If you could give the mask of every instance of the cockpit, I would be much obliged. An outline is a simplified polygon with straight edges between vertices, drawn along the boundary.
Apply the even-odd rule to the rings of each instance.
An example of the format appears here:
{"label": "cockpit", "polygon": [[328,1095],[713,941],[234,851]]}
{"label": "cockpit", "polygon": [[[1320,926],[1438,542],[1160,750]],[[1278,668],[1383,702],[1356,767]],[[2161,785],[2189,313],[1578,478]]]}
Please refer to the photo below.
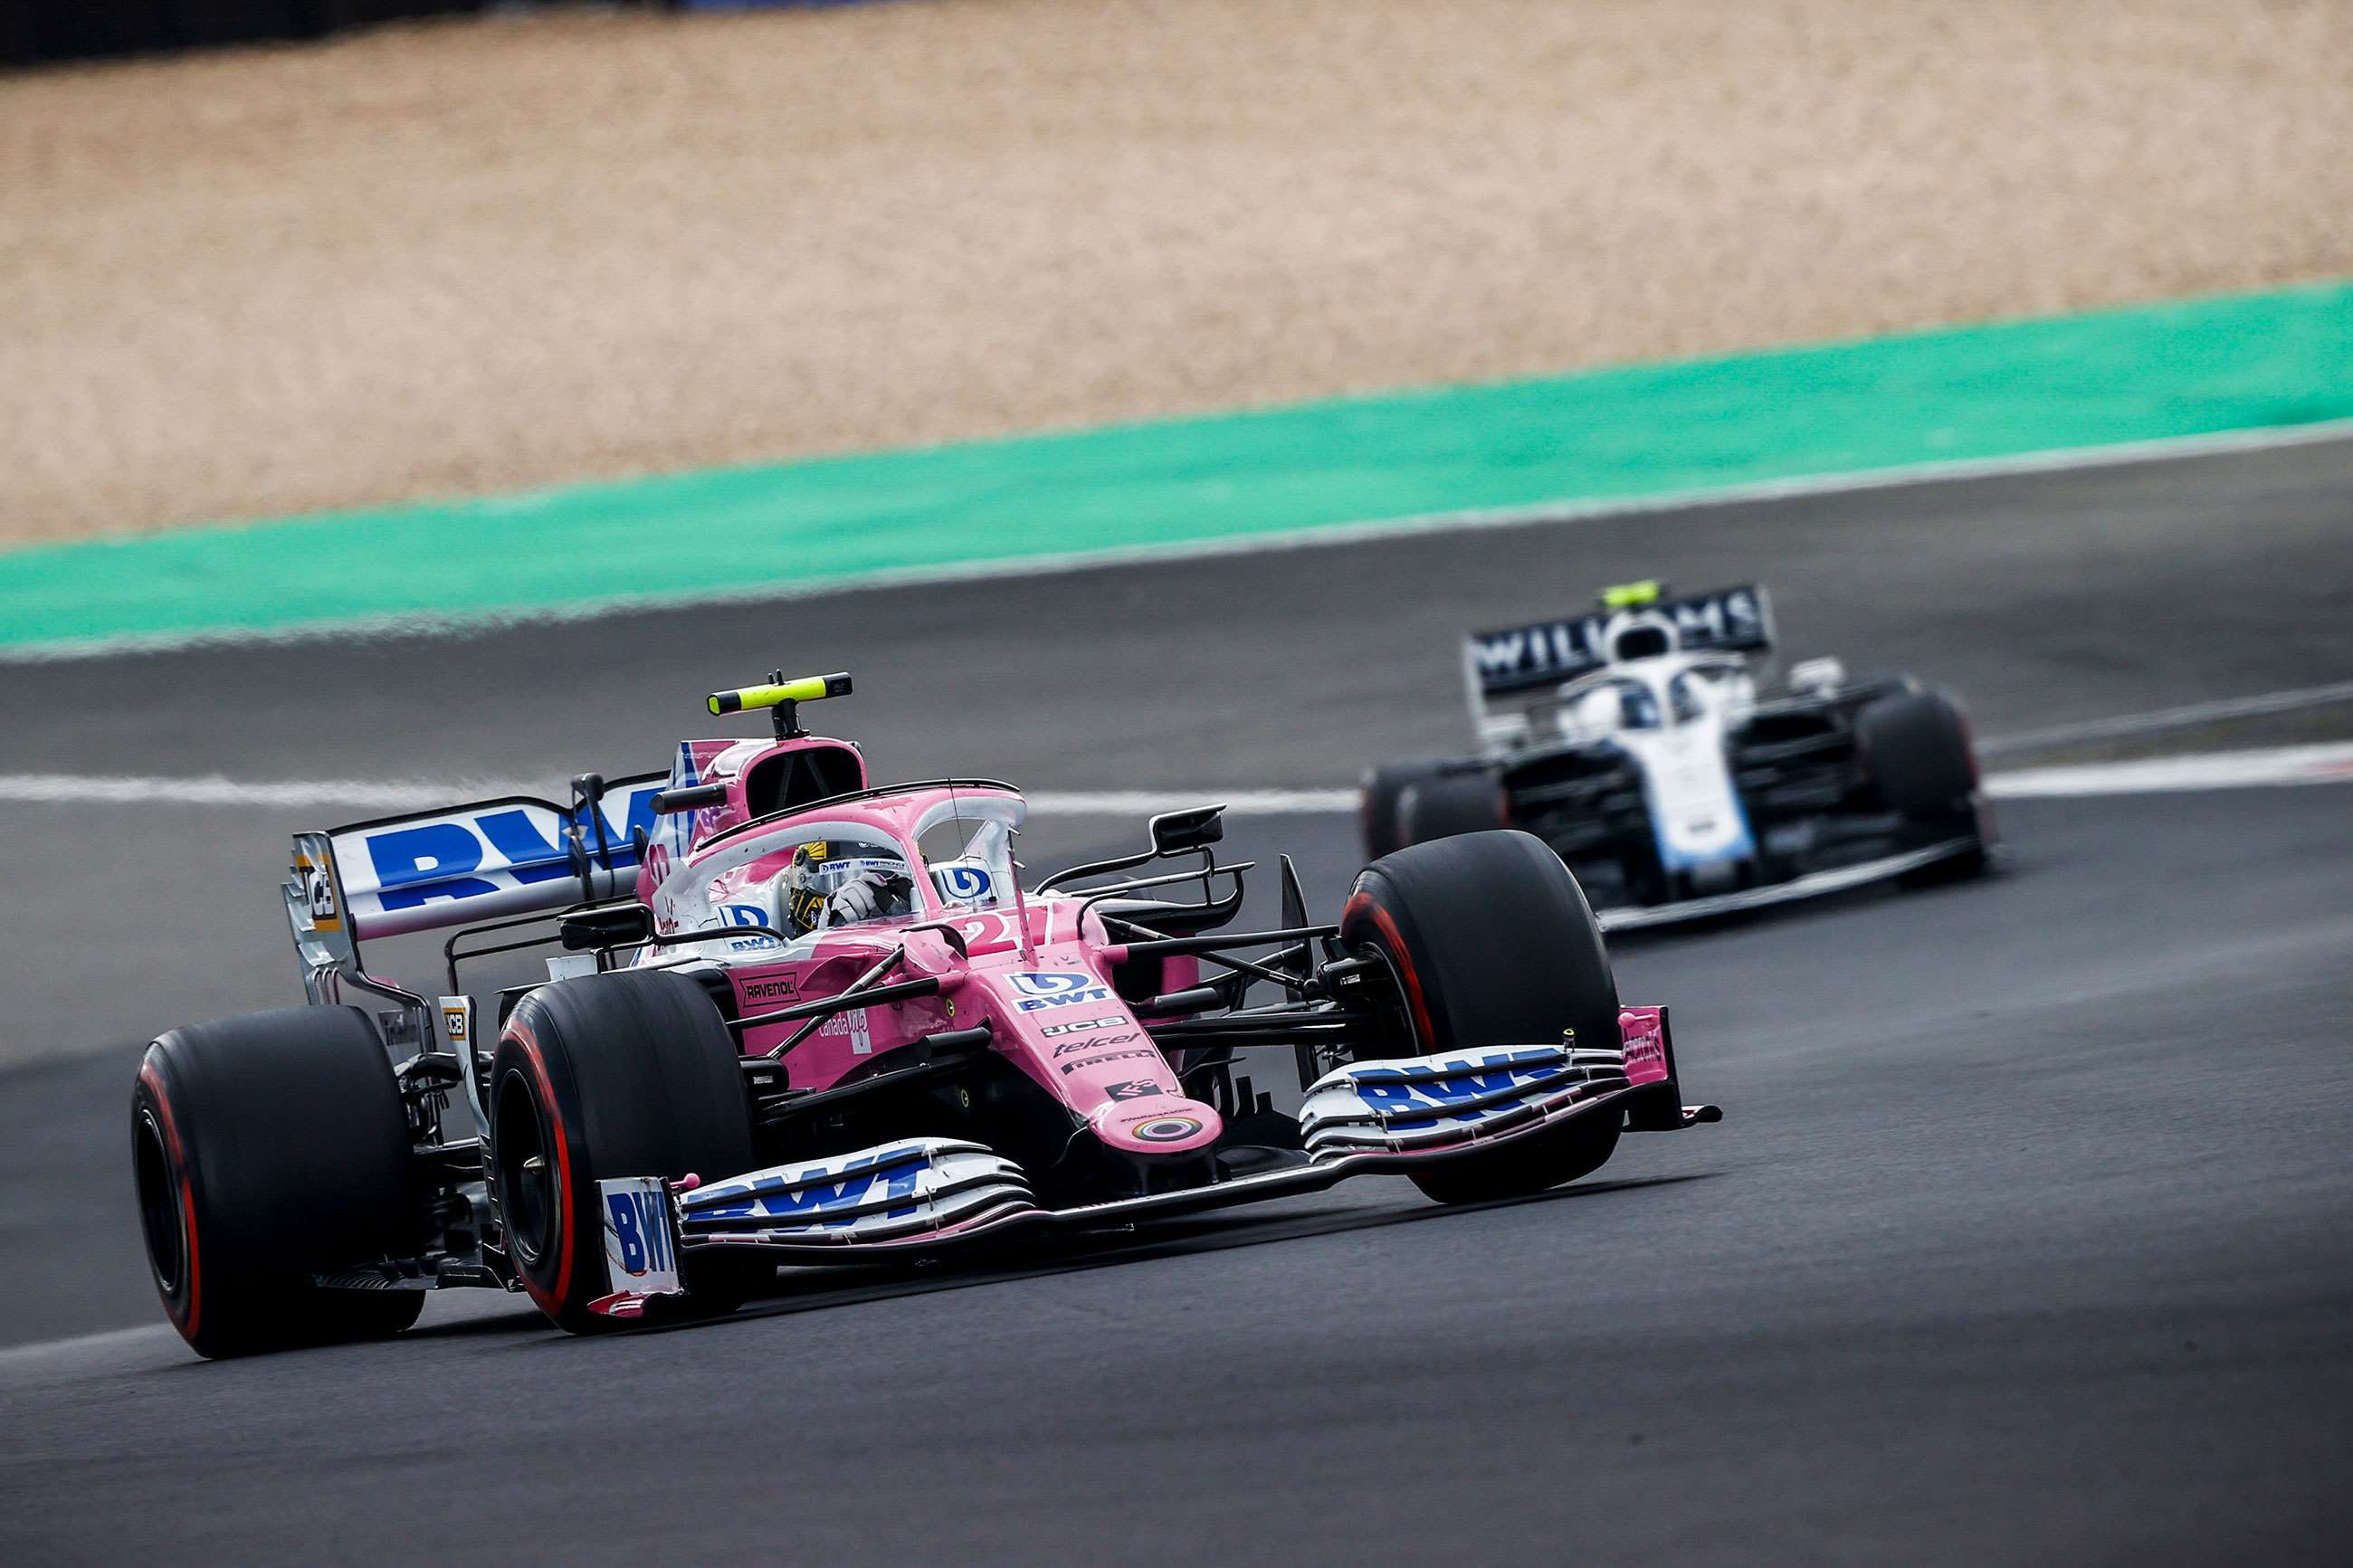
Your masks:
{"label": "cockpit", "polygon": [[828,814],[821,804],[808,816],[750,830],[709,869],[702,888],[712,912],[707,921],[694,921],[686,908],[678,912],[690,924],[765,928],[791,941],[857,926],[889,924],[1011,906],[1014,868],[1009,847],[1025,810],[1018,795],[950,791],[923,802],[881,799]]}
{"label": "cockpit", "polygon": [[[779,856],[756,863],[745,895],[768,916],[764,923],[794,938],[832,927],[910,918],[915,911],[912,868],[896,845],[884,838],[811,837]],[[761,875],[779,858],[783,864],[771,874]]]}
{"label": "cockpit", "polygon": [[1630,731],[1655,731],[1721,718],[1753,700],[1753,682],[1737,661],[1694,663],[1681,668],[1609,669],[1564,684],[1559,689],[1553,720],[1563,739],[1588,742]]}

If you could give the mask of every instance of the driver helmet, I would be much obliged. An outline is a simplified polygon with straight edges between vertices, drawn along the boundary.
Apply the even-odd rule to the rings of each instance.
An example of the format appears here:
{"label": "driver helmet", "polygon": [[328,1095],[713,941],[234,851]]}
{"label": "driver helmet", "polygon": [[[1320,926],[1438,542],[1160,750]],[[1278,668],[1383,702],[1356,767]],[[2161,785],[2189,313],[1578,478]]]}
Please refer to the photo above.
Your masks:
{"label": "driver helmet", "polygon": [[886,844],[861,841],[812,840],[797,847],[786,869],[775,879],[777,927],[795,938],[830,926],[904,916],[913,913],[913,885],[905,857]]}

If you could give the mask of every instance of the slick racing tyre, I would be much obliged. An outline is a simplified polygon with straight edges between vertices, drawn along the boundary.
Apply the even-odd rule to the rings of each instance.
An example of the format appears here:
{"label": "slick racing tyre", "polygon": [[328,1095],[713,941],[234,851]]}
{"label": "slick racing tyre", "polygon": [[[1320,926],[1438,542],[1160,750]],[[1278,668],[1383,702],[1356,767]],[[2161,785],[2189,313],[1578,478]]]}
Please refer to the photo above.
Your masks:
{"label": "slick racing tyre", "polygon": [[1493,773],[1483,770],[1451,773],[1416,781],[1403,792],[1398,812],[1407,844],[1419,844],[1447,837],[1508,827],[1507,803],[1499,781]]}
{"label": "slick racing tyre", "polygon": [[322,1288],[313,1276],[420,1252],[424,1220],[406,1118],[388,1056],[374,1025],[358,1008],[303,1005],[175,1029],[151,1044],[139,1072],[132,1109],[133,1172],[150,1268],[170,1320],[198,1354],[216,1358],[393,1334],[415,1323],[424,1301],[422,1290]]}
{"label": "slick racing tyre", "polygon": [[[739,1049],[714,1004],[698,983],[682,974],[646,970],[580,977],[541,986],[518,1004],[493,1054],[491,1093],[491,1168],[509,1258],[533,1302],[567,1331],[587,1332],[617,1325],[589,1307],[618,1288],[608,1280],[598,1180],[636,1176],[728,1178],[756,1164]],[[744,1287],[732,1271],[708,1279],[712,1305],[731,1305]],[[690,1299],[698,1284],[692,1262],[681,1260]]]}
{"label": "slick racing tyre", "polygon": [[1441,763],[1419,763],[1368,769],[1360,781],[1359,820],[1366,858],[1368,861],[1387,855],[1412,841],[1404,832],[1400,814],[1402,797],[1410,786],[1438,776]]}
{"label": "slick racing tyre", "polygon": [[[1572,1029],[1577,1045],[1619,1047],[1618,991],[1599,927],[1575,877],[1542,842],[1525,833],[1494,830],[1408,847],[1376,862],[1361,873],[1343,912],[1341,938],[1351,951],[1378,953],[1398,980],[1398,1057],[1503,1045],[1558,1042]],[[1412,1174],[1424,1194],[1442,1203],[1472,1202],[1537,1192],[1587,1175],[1605,1163],[1616,1148],[1624,1115],[1615,1109],[1590,1112],[1481,1154],[1461,1156]]]}
{"label": "slick racing tyre", "polygon": [[1866,704],[1856,718],[1857,746],[1867,776],[1884,805],[1897,813],[1922,843],[1968,837],[1976,842],[1972,851],[1907,874],[1900,880],[1912,886],[1973,875],[1986,868],[1987,855],[1978,801],[1978,773],[1967,726],[1957,708],[1939,693],[1918,691],[1882,698]]}

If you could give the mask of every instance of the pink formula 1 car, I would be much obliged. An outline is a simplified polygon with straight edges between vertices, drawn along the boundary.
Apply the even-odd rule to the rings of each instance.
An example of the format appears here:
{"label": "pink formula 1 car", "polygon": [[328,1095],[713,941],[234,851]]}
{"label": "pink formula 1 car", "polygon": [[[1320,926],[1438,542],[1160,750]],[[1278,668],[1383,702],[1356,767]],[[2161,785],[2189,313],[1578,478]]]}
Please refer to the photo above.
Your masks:
{"label": "pink formula 1 car", "polygon": [[[1050,1229],[1113,1226],[1395,1172],[1446,1204],[1529,1193],[1586,1175],[1609,1159],[1623,1130],[1675,1131],[1718,1113],[1683,1105],[1664,1008],[1621,1006],[1594,917],[1570,872],[1535,837],[1497,830],[1410,847],[1364,869],[1335,923],[1311,923],[1289,858],[1282,860],[1282,929],[1232,932],[1248,864],[1219,864],[1219,807],[1155,816],[1148,849],[1021,883],[1011,849],[1026,808],[1007,784],[946,779],[875,788],[856,746],[803,731],[797,704],[849,692],[847,675],[789,682],[713,696],[712,712],[772,709],[774,739],[687,742],[667,776],[575,780],[571,805],[512,797],[297,836],[286,900],[311,1005],[173,1030],[148,1049],[132,1107],[138,1195],[154,1277],[173,1322],[206,1356],[393,1332],[415,1321],[427,1289],[469,1285],[522,1291],[567,1330],[730,1308],[775,1281],[778,1264],[916,1257]],[[362,940],[448,928],[446,994],[422,995],[361,967]],[[462,965],[559,943],[546,980],[498,992],[494,1043],[481,1042]],[[1251,1089],[1240,1052],[1287,1053],[1304,1095],[1295,1117]]]}

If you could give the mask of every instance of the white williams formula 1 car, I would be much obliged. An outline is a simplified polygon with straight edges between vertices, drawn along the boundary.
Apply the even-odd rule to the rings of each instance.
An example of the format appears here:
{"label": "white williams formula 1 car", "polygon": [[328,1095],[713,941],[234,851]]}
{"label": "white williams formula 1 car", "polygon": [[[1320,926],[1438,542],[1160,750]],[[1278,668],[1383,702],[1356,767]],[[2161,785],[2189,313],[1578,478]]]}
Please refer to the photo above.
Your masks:
{"label": "white williams formula 1 car", "polygon": [[1647,583],[1606,590],[1594,614],[1471,634],[1464,647],[1465,677],[1483,752],[1474,758],[1379,767],[1365,777],[1361,810],[1366,855],[1377,858],[1406,845],[1501,826],[1522,828],[1548,843],[1592,892],[1604,924],[1613,931],[1707,917],[1893,879],[1915,884],[1983,870],[1995,838],[1966,723],[1953,701],[1905,676],[1850,679],[1835,658],[1803,661],[1776,688],[1766,667],[1774,645],[1769,600],[1753,584],[1677,599]]}

